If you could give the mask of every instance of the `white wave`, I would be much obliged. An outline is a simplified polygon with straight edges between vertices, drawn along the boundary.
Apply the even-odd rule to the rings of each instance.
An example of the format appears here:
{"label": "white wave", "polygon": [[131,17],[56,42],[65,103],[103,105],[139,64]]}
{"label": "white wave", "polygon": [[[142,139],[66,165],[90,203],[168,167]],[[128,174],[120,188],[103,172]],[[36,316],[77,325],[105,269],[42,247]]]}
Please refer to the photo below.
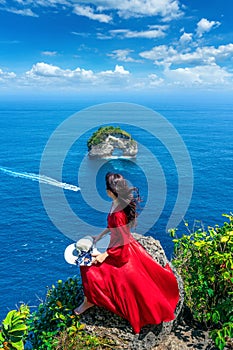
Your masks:
{"label": "white wave", "polygon": [[101,159],[107,160],[112,159],[131,159],[136,157],[132,156],[124,156],[110,155],[112,156],[101,157]]}
{"label": "white wave", "polygon": [[44,175],[37,174],[24,172],[17,172],[4,168],[0,167],[0,171],[10,176],[12,176],[18,178],[23,178],[28,179],[32,181],[36,181],[42,183],[58,187],[68,190],[74,191],[76,192],[80,190],[80,187],[55,180],[55,179],[48,177]]}

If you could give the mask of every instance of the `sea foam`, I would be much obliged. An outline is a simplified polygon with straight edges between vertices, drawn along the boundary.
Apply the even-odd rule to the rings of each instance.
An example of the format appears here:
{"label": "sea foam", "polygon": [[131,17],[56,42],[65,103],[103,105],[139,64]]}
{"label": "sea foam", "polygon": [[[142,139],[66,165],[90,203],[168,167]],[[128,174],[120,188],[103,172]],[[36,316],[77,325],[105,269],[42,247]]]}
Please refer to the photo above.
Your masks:
{"label": "sea foam", "polygon": [[80,187],[62,182],[58,181],[55,179],[48,177],[44,175],[37,174],[25,172],[20,172],[12,171],[12,170],[1,167],[0,166],[0,171],[1,171],[7,175],[18,178],[22,178],[27,179],[33,181],[35,181],[49,185],[59,187],[67,190],[76,191],[74,192],[80,191]]}

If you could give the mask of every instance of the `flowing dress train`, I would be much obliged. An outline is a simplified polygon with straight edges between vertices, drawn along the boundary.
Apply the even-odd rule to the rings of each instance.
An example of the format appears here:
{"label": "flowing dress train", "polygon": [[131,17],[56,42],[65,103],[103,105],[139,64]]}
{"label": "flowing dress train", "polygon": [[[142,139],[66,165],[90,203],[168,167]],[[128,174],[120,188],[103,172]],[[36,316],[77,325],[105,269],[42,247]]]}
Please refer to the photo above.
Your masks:
{"label": "flowing dress train", "polygon": [[132,326],[135,333],[139,333],[142,327],[149,324],[159,324],[162,322],[172,321],[175,317],[174,312],[179,299],[179,292],[176,278],[168,264],[164,267],[158,264],[134,238],[131,234],[127,222],[127,218],[123,210],[120,210],[108,215],[108,226],[111,232],[110,242],[107,251],[109,255],[101,265],[100,263],[90,266],[81,266],[80,268],[84,291],[88,301],[98,306],[103,307],[128,320]]}

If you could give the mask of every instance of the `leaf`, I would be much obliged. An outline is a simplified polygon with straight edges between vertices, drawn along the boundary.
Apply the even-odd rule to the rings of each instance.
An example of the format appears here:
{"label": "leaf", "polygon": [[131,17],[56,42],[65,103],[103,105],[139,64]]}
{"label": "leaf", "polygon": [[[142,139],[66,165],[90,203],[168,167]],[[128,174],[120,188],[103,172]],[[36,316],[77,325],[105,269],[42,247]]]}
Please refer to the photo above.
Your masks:
{"label": "leaf", "polygon": [[214,295],[214,290],[210,288],[207,290],[209,297],[210,295],[210,297]]}
{"label": "leaf", "polygon": [[194,245],[198,247],[198,248],[202,246],[203,246],[203,242],[199,241],[195,242],[194,241]]}
{"label": "leaf", "polygon": [[23,350],[24,349],[24,345],[22,340],[20,340],[20,341],[12,343],[13,349],[19,350]]}
{"label": "leaf", "polygon": [[9,329],[9,333],[22,332],[24,333],[27,329],[27,326],[25,324],[21,324],[16,327],[10,330]]}
{"label": "leaf", "polygon": [[220,240],[221,243],[225,243],[229,240],[229,236],[222,236]]}
{"label": "leaf", "polygon": [[9,311],[6,317],[3,322],[3,325],[8,327],[10,324],[11,326],[12,319],[14,316],[16,312],[17,314],[17,310],[12,310],[10,311]]}
{"label": "leaf", "polygon": [[61,309],[63,305],[62,304],[59,300],[56,302],[56,305],[60,307]]}
{"label": "leaf", "polygon": [[86,326],[84,325],[86,324],[81,324],[77,325],[77,327],[79,331],[84,330]]}

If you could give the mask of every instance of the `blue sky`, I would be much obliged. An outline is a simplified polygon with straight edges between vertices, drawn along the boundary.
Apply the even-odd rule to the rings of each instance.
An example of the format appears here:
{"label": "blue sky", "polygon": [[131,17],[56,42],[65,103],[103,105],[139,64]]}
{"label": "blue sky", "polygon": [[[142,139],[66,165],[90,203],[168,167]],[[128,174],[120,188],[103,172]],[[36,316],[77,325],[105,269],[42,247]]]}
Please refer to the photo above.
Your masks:
{"label": "blue sky", "polygon": [[233,3],[228,0],[214,0],[210,2],[201,0],[107,0],[85,1],[65,0],[16,0],[10,1],[0,0],[0,42],[1,46],[0,65],[0,91],[1,95],[14,94],[30,94],[35,92],[49,95],[58,94],[113,93],[129,94],[133,92],[142,93],[153,93],[185,91],[191,93],[199,93],[207,92],[231,94],[233,87],[233,28],[232,23]]}

